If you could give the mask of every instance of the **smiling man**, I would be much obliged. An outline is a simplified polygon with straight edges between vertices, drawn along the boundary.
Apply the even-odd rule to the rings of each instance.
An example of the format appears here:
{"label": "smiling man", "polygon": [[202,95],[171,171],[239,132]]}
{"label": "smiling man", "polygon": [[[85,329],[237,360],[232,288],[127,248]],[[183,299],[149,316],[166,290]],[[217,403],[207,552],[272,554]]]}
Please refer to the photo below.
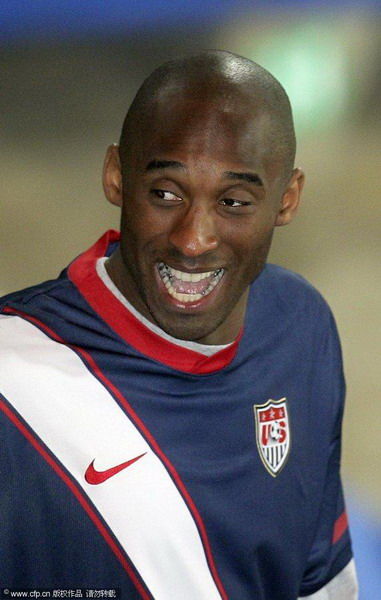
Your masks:
{"label": "smiling man", "polygon": [[68,267],[58,279],[3,298],[1,322],[0,403],[4,450],[0,457],[0,505],[4,525],[0,531],[1,583],[9,588],[95,589],[131,600],[295,600],[301,596],[317,600],[356,600],[357,587],[340,478],[340,442],[344,387],[339,343],[332,315],[321,296],[298,275],[266,263],[274,228],[290,223],[297,209],[305,175],[294,166],[295,138],[289,101],[282,87],[266,70],[246,59],[226,52],[212,51],[163,64],[142,84],[126,116],[119,145],[111,145],[106,154],[103,181],[106,198],[121,209],[121,233],[109,232]]}
{"label": "smiling man", "polygon": [[177,338],[214,344],[229,343],[235,339],[243,322],[249,286],[262,271],[269,249],[274,226],[288,223],[296,210],[304,177],[300,169],[293,169],[295,142],[291,114],[287,97],[280,86],[267,72],[247,61],[228,55],[209,54],[184,62],[185,70],[177,63],[167,64],[157,70],[141,88],[128,114],[123,128],[120,149],[112,145],[106,158],[104,181],[105,194],[111,202],[122,207],[121,246],[108,263],[108,272],[120,290],[144,316]]}

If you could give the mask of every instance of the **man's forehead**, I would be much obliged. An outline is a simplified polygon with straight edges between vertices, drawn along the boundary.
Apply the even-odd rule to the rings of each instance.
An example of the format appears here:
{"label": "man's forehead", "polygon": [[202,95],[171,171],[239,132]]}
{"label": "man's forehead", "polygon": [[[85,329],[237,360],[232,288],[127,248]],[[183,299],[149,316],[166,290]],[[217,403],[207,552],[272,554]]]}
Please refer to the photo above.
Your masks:
{"label": "man's forehead", "polygon": [[150,126],[145,128],[144,135],[137,137],[141,158],[145,161],[179,152],[184,156],[188,153],[209,156],[220,156],[221,160],[229,159],[250,164],[252,159],[267,151],[268,139],[267,133],[270,121],[266,112],[260,107],[251,106],[251,110],[235,111],[221,103],[216,103],[192,101],[184,101],[170,107],[162,107],[152,115]]}

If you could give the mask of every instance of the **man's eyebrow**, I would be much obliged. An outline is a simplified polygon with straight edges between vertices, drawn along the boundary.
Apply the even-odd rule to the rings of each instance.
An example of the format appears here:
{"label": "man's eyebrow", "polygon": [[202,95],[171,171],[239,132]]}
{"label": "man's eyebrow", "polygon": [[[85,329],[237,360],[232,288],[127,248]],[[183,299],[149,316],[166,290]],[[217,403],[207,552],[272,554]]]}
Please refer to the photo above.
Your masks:
{"label": "man's eyebrow", "polygon": [[264,185],[262,179],[257,174],[250,172],[238,172],[228,171],[223,173],[224,177],[226,177],[230,179],[234,179],[247,182],[252,183],[259,186],[264,187]]}
{"label": "man's eyebrow", "polygon": [[[224,177],[254,184],[258,186],[264,187],[263,181],[256,173],[248,172],[239,172],[227,171],[223,173]],[[154,170],[159,170],[169,168],[180,169],[185,170],[186,166],[182,163],[178,161],[170,160],[158,159],[154,159],[147,164],[145,171],[148,172]]]}
{"label": "man's eyebrow", "polygon": [[183,163],[176,161],[170,160],[166,160],[154,159],[148,163],[145,169],[146,173],[148,171],[164,169],[169,168],[181,169],[185,169],[185,165]]}

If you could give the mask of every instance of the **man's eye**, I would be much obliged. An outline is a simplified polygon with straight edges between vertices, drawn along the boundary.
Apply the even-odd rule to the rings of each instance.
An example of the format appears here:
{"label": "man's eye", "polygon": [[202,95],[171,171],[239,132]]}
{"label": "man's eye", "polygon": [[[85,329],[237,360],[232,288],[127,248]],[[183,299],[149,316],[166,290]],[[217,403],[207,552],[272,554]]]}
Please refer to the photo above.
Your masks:
{"label": "man's eye", "polygon": [[175,194],[171,192],[165,190],[159,189],[152,189],[151,192],[154,196],[155,197],[161,200],[165,203],[171,204],[172,203],[181,202],[181,198]]}
{"label": "man's eye", "polygon": [[251,203],[246,201],[241,201],[230,198],[225,198],[221,200],[220,199],[220,204],[227,207],[232,208],[236,208],[250,206]]}

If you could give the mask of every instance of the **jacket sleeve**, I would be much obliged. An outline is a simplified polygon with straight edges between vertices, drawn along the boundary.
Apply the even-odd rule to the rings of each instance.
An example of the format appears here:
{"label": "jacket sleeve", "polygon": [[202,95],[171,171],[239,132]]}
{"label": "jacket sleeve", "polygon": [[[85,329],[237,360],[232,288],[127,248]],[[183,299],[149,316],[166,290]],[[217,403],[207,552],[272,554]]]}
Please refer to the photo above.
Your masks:
{"label": "jacket sleeve", "polygon": [[[342,420],[343,416],[345,391],[340,344],[334,320],[330,314],[329,325],[317,356],[316,367],[317,374],[314,383],[314,392],[315,402],[319,404],[327,443],[322,441],[321,453],[326,456],[325,477],[321,497],[318,517],[314,525],[315,529],[299,591],[299,597],[320,600],[342,600],[355,600],[357,596],[357,588],[351,544],[340,473]],[[339,593],[335,590],[346,590]]]}
{"label": "jacket sleeve", "polygon": [[312,595],[304,596],[304,599],[300,597],[297,599],[300,600],[358,600],[358,584],[354,560],[352,559],[345,568],[332,579],[329,583]]}

